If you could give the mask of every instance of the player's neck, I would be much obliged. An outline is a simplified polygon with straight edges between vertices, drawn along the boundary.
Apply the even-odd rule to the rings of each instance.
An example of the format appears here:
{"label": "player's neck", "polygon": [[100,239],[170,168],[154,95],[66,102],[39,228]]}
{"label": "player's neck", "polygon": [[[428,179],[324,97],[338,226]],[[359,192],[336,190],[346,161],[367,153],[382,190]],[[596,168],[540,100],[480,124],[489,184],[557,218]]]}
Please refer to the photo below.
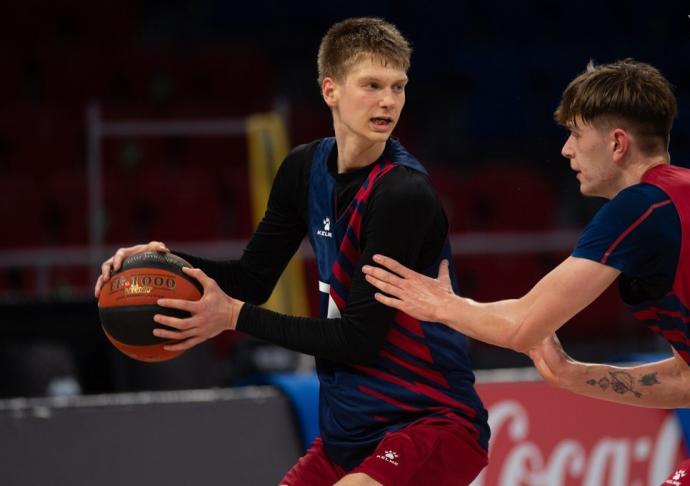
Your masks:
{"label": "player's neck", "polygon": [[633,185],[641,182],[644,175],[647,171],[653,167],[670,163],[670,155],[667,153],[653,156],[641,156],[635,163],[631,164],[625,175],[627,185]]}
{"label": "player's neck", "polygon": [[354,134],[349,134],[342,136],[336,135],[338,155],[338,161],[337,163],[338,173],[343,173],[355,170],[371,164],[377,160],[383,153],[387,142],[374,142],[363,138]]}
{"label": "player's neck", "polygon": [[670,157],[667,152],[665,155],[659,155],[651,156],[641,155],[633,162],[628,164],[622,174],[620,186],[616,192],[616,194],[622,190],[633,185],[641,183],[646,172],[653,167],[670,163]]}

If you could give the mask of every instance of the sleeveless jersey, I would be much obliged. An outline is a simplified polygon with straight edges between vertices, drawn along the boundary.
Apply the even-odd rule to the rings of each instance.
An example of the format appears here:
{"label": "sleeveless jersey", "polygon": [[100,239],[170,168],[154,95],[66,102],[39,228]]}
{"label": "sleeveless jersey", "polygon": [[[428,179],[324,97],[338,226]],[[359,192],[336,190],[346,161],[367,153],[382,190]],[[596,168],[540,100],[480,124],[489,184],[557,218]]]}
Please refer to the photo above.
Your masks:
{"label": "sleeveless jersey", "polygon": [[[672,289],[667,294],[660,298],[643,302],[633,306],[633,313],[635,317],[645,323],[653,331],[662,335],[673,347],[686,362],[690,364],[690,170],[665,164],[653,167],[644,174],[642,181],[657,187],[665,193],[675,207],[680,221],[681,235],[681,245]],[[663,243],[659,243],[659,250],[663,251]]]}
{"label": "sleeveless jersey", "polygon": [[[474,378],[467,354],[467,342],[465,336],[443,325],[419,321],[401,312],[397,312],[390,323],[370,323],[374,325],[390,324],[388,334],[375,360],[367,365],[347,365],[317,358],[316,363],[320,384],[319,422],[326,455],[349,471],[371,453],[386,432],[397,430],[423,417],[441,416],[455,420],[471,432],[477,448],[487,450],[489,431],[486,412],[474,388]],[[352,279],[361,254],[362,221],[375,185],[384,182],[387,174],[401,165],[426,174],[425,169],[396,140],[392,140],[380,160],[372,165],[368,175],[348,207],[336,216],[336,182],[328,169],[328,158],[335,146],[335,138],[327,138],[320,141],[314,153],[309,183],[309,239],[317,259],[322,317],[337,318],[344,312]],[[425,275],[435,276],[440,262],[444,258],[452,262],[450,246],[447,240],[443,249]],[[454,291],[457,286],[452,268]]]}

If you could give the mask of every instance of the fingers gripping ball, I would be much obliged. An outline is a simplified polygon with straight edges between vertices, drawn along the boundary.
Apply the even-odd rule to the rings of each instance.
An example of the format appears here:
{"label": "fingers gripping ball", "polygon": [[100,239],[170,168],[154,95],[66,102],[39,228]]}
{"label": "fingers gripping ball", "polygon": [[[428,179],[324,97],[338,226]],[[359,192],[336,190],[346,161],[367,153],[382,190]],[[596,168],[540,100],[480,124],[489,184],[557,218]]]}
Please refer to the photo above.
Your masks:
{"label": "fingers gripping ball", "polygon": [[157,305],[157,299],[168,298],[190,300],[199,300],[203,294],[203,289],[197,281],[183,272],[181,267],[192,267],[185,260],[174,255],[152,252],[147,252],[134,255],[124,260],[119,272],[112,274],[110,279],[101,291],[98,303],[100,319],[104,332],[112,344],[122,352],[133,359],[149,362],[156,362],[168,360],[180,355],[183,351],[166,351],[163,346],[178,342],[153,336],[153,330],[158,327],[167,328],[153,321],[155,313],[181,318],[189,317],[189,313],[179,310],[164,308]]}

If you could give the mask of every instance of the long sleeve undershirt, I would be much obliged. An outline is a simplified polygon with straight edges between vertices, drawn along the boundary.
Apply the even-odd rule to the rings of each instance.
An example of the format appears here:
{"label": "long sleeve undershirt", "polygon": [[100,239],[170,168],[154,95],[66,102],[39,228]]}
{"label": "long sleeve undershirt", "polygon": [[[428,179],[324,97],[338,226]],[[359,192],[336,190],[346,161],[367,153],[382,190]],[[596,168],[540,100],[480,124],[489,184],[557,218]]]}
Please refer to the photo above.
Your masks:
{"label": "long sleeve undershirt", "polygon": [[[361,238],[362,254],[354,272],[347,304],[341,318],[312,318],[291,316],[270,311],[256,306],[267,300],[279,277],[306,234],[308,217],[308,184],[315,143],[296,148],[286,157],[275,178],[265,214],[239,261],[219,262],[177,253],[215,280],[228,295],[246,302],[239,316],[237,330],[281,346],[321,358],[352,364],[365,364],[375,357],[386,335],[395,311],[377,302],[374,297],[375,290],[364,278],[360,266],[369,263],[375,253],[385,254],[416,270],[425,270],[435,261],[444,243],[447,231],[447,222],[439,201],[426,176],[416,171],[400,166],[381,178],[374,187],[363,218]],[[336,177],[337,211],[347,207],[368,174],[371,166],[337,175],[335,149],[329,161],[329,171]]]}

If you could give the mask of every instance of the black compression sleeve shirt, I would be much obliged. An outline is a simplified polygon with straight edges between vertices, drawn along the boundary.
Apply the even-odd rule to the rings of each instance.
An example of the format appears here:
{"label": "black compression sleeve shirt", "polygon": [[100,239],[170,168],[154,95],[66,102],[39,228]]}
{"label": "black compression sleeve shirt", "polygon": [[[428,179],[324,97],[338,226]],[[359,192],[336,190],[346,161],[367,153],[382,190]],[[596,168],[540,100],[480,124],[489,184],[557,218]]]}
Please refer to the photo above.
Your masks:
{"label": "black compression sleeve shirt", "polygon": [[277,281],[304,238],[307,226],[307,199],[309,167],[305,162],[303,151],[307,147],[303,146],[294,150],[284,160],[275,177],[264,217],[256,229],[239,260],[222,262],[209,260],[177,252],[181,256],[213,278],[228,295],[248,303],[260,304],[268,300]]}
{"label": "black compression sleeve shirt", "polygon": [[[416,270],[425,269],[434,262],[445,241],[447,225],[440,203],[426,176],[416,171],[400,166],[381,178],[375,186],[364,215],[361,240],[362,254],[354,272],[348,302],[341,318],[331,319],[296,317],[270,311],[251,304],[265,302],[283,270],[303,239],[307,229],[308,180],[315,144],[297,147],[284,161],[274,181],[266,213],[239,261],[215,262],[180,254],[217,281],[220,287],[230,295],[246,302],[239,316],[237,330],[296,351],[335,361],[353,364],[366,363],[375,357],[385,337],[395,311],[374,300],[375,289],[367,283],[360,269],[376,253],[385,254]],[[336,174],[334,157],[328,167],[337,179],[337,208],[346,208],[370,171],[366,168],[343,174]]]}

